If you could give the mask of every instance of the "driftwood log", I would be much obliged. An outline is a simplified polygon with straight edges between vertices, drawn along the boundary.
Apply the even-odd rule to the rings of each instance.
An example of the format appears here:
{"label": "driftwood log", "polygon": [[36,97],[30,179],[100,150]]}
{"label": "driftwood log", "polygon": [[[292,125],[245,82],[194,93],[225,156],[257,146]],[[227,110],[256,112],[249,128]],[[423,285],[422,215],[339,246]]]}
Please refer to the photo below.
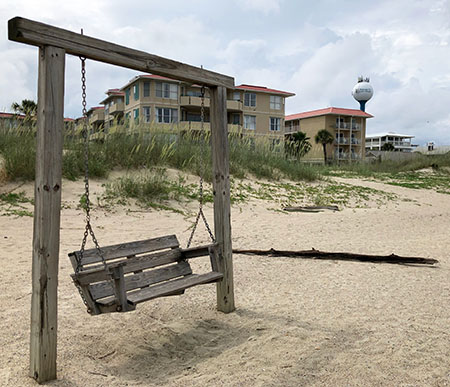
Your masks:
{"label": "driftwood log", "polygon": [[304,206],[288,207],[284,207],[283,210],[289,212],[321,212],[324,210],[340,211],[339,210],[338,206],[334,205],[329,205],[327,206]]}
{"label": "driftwood log", "polygon": [[252,255],[258,255],[276,257],[285,257],[309,259],[324,260],[334,260],[353,261],[379,263],[402,264],[434,265],[440,261],[431,258],[415,257],[404,257],[393,254],[389,255],[376,255],[358,254],[342,252],[327,252],[313,249],[309,250],[294,251],[288,250],[277,250],[272,248],[268,250],[263,250],[251,249],[247,250],[243,249],[233,249],[233,253],[237,254]]}

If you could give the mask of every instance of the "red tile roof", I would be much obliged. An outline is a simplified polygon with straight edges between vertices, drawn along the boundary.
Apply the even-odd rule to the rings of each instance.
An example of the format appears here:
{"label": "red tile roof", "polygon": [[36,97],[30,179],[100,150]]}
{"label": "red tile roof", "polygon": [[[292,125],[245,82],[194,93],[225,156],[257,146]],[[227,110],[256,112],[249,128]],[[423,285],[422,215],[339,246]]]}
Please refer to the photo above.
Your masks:
{"label": "red tile roof", "polygon": [[10,113],[0,112],[0,117],[3,118],[25,118],[25,115],[21,114]]}
{"label": "red tile roof", "polygon": [[117,88],[113,89],[109,89],[106,93],[108,96],[111,95],[119,95],[123,96],[124,94],[124,92]]}
{"label": "red tile roof", "polygon": [[350,109],[342,108],[330,107],[327,108],[310,111],[294,114],[288,115],[285,117],[285,121],[289,121],[293,120],[313,117],[325,115],[332,115],[355,116],[368,118],[372,118],[372,115],[362,111],[358,109]]}
{"label": "red tile roof", "polygon": [[243,85],[236,86],[235,89],[247,90],[251,91],[255,91],[273,94],[279,94],[287,96],[293,96],[296,94],[290,92],[282,91],[274,89],[270,89],[266,87],[262,86],[251,85],[245,84],[241,84]]}

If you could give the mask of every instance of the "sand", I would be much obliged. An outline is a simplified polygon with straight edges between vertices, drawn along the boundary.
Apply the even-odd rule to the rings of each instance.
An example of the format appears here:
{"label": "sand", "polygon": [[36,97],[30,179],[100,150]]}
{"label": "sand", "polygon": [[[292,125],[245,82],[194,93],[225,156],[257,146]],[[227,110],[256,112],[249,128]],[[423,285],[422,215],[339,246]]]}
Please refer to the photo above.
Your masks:
{"label": "sand", "polygon": [[[272,210],[274,203],[256,200],[232,208],[233,245],[237,248],[317,249],[335,251],[422,256],[439,259],[438,267],[421,267],[366,263],[240,256],[234,255],[236,312],[223,315],[215,310],[215,285],[198,286],[182,296],[164,298],[138,305],[136,312],[92,317],[87,314],[70,278],[71,269],[67,253],[79,248],[83,230],[83,213],[75,207],[84,184],[64,181],[59,285],[58,378],[52,386],[450,386],[450,196],[431,191],[389,186],[380,183],[340,179],[350,184],[364,185],[398,194],[402,200],[393,200],[384,205],[361,208],[345,208],[340,212],[304,213],[283,213]],[[1,312],[0,329],[0,386],[32,386],[36,383],[28,377],[29,322],[30,316],[32,217],[1,216],[0,221],[1,276],[0,287]],[[175,233],[185,245],[193,218],[166,211],[127,211],[127,207],[118,207],[110,211],[96,207],[93,217],[98,238],[102,245]],[[199,271],[207,269],[208,261],[202,258],[192,264]],[[196,243],[207,242],[207,233],[200,227]],[[33,187],[28,184],[17,188],[32,197]],[[102,192],[101,182],[93,181],[92,191]],[[209,204],[204,212],[212,219],[212,209]],[[2,184],[0,193],[15,187]]]}

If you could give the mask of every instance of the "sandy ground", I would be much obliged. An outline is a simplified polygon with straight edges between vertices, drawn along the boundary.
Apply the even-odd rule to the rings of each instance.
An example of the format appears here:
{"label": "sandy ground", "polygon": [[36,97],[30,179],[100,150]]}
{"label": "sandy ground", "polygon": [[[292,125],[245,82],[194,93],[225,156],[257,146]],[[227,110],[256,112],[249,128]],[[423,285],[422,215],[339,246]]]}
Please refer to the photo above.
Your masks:
{"label": "sandy ground", "polygon": [[[59,287],[58,380],[49,384],[53,386],[398,386],[450,386],[450,196],[426,190],[415,190],[356,180],[344,180],[352,184],[361,184],[395,193],[411,201],[395,200],[383,206],[318,213],[282,213],[271,210],[273,203],[256,201],[232,208],[233,245],[237,248],[321,249],[333,251],[409,255],[437,258],[441,263],[434,268],[381,264],[240,256],[234,255],[236,312],[226,315],[215,310],[215,284],[195,287],[182,296],[164,298],[139,305],[133,313],[89,317],[70,278],[71,267],[66,254],[79,248],[83,227],[83,215],[76,207],[83,183],[64,182]],[[0,326],[0,386],[31,386],[36,384],[28,376],[29,320],[30,316],[32,217],[4,217],[0,218],[1,279],[0,284],[1,315]],[[187,241],[192,220],[175,213],[159,211],[128,212],[122,207],[108,213],[96,207],[94,218],[98,238],[102,244],[106,244],[176,233],[183,245]],[[200,271],[208,266],[207,259],[192,263]],[[201,228],[196,242],[207,242],[207,234]],[[32,185],[19,187],[32,197]],[[100,189],[100,182],[93,182],[93,189]],[[211,206],[207,206],[206,213],[212,218]],[[0,186],[3,192],[11,186]]]}

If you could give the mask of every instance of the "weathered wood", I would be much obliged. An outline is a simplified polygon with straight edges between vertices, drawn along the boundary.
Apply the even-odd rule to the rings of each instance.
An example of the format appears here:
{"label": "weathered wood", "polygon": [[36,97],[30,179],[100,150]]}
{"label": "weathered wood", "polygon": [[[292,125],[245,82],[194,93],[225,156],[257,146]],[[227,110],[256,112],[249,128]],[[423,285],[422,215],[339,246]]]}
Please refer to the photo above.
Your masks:
{"label": "weathered wood", "polygon": [[[126,262],[124,269],[124,275],[132,272],[136,272],[179,261],[181,258],[181,254],[179,248],[167,251],[134,257],[107,264],[108,267],[111,268],[122,263]],[[104,266],[100,265],[95,267],[83,270],[76,274],[72,274],[72,277],[77,279],[83,285],[107,280],[109,275]]]}
{"label": "weathered wood", "polygon": [[216,243],[212,244],[205,245],[192,247],[180,250],[181,256],[185,259],[189,259],[209,255],[209,251],[210,247],[215,246],[217,247],[219,245]]}
{"label": "weathered wood", "polygon": [[111,270],[112,277],[114,281],[114,288],[113,293],[115,296],[118,305],[117,312],[124,312],[128,311],[127,304],[128,306],[127,298],[125,280],[124,281],[123,265],[118,265],[120,266],[113,267]]}
{"label": "weathered wood", "polygon": [[220,254],[219,244],[214,244],[209,247],[208,252],[209,253],[212,270],[215,272],[220,272],[219,260]]}
{"label": "weathered wood", "polygon": [[[187,262],[181,262],[177,264],[164,267],[126,276],[124,278],[124,284],[126,292],[157,283],[165,281],[190,274],[192,273],[190,266]],[[111,288],[111,282],[103,282],[90,285],[90,292],[94,300],[110,296],[114,294],[114,289]],[[111,269],[115,271],[115,268]]]}
{"label": "weathered wood", "polygon": [[377,263],[402,264],[418,264],[433,265],[439,262],[438,260],[429,258],[417,257],[404,257],[393,254],[389,255],[376,255],[358,254],[342,252],[326,252],[313,249],[309,250],[295,251],[278,250],[272,249],[266,250],[248,249],[250,250],[237,249],[233,249],[233,253],[237,254],[252,255],[259,255],[275,257],[285,257],[300,258],[322,260],[334,260],[353,261]]}
{"label": "weathered wood", "polygon": [[235,308],[234,294],[233,273],[231,229],[229,162],[228,129],[227,120],[227,109],[226,104],[227,96],[227,92],[226,88],[220,86],[211,88],[210,89],[211,144],[212,148],[214,211],[214,223],[215,237],[216,241],[219,245],[219,270],[223,275],[223,280],[217,283],[217,306],[218,310],[226,313],[232,312]]}
{"label": "weathered wood", "polygon": [[339,210],[338,206],[332,205],[328,205],[330,206],[300,206],[288,207],[284,207],[283,210],[289,212],[321,212],[321,210],[326,210],[339,211]]}
{"label": "weathered wood", "polygon": [[[126,257],[139,254],[148,253],[159,250],[168,249],[173,249],[179,247],[179,243],[175,235],[169,235],[161,237],[113,245],[107,246],[101,248],[105,261]],[[96,249],[92,248],[84,251],[82,259],[82,266],[102,262],[101,258]],[[81,252],[77,251],[69,254],[69,256],[74,255],[79,257],[80,253]],[[71,260],[75,270],[77,260]]]}
{"label": "weathered wood", "polygon": [[174,293],[194,286],[219,281],[222,277],[222,273],[212,272],[198,275],[196,274],[189,275],[180,279],[175,280],[156,285],[128,295],[128,299],[135,304],[153,299],[159,297],[170,295]]}
{"label": "weathered wood", "polygon": [[31,329],[30,344],[30,376],[40,383],[56,378],[57,336],[57,296],[60,226],[61,191],[62,151],[63,117],[64,105],[64,79],[65,53],[63,49],[47,46],[39,49],[38,103],[37,118],[37,138],[36,161],[35,196],[32,271]]}
{"label": "weathered wood", "polygon": [[231,77],[144,52],[69,31],[38,22],[18,17],[8,20],[8,34],[9,40],[15,41],[37,46],[49,45],[62,48],[69,54],[80,56],[110,64],[167,77],[192,83],[196,83],[207,86],[223,86],[234,89],[234,79]]}
{"label": "weathered wood", "polygon": [[92,297],[90,293],[89,284],[81,284],[75,277],[75,275],[71,275],[74,282],[75,286],[80,287],[83,294],[84,300],[86,301],[87,305],[86,305],[88,312],[92,315],[96,315],[101,313],[100,308],[99,310],[98,306]]}

